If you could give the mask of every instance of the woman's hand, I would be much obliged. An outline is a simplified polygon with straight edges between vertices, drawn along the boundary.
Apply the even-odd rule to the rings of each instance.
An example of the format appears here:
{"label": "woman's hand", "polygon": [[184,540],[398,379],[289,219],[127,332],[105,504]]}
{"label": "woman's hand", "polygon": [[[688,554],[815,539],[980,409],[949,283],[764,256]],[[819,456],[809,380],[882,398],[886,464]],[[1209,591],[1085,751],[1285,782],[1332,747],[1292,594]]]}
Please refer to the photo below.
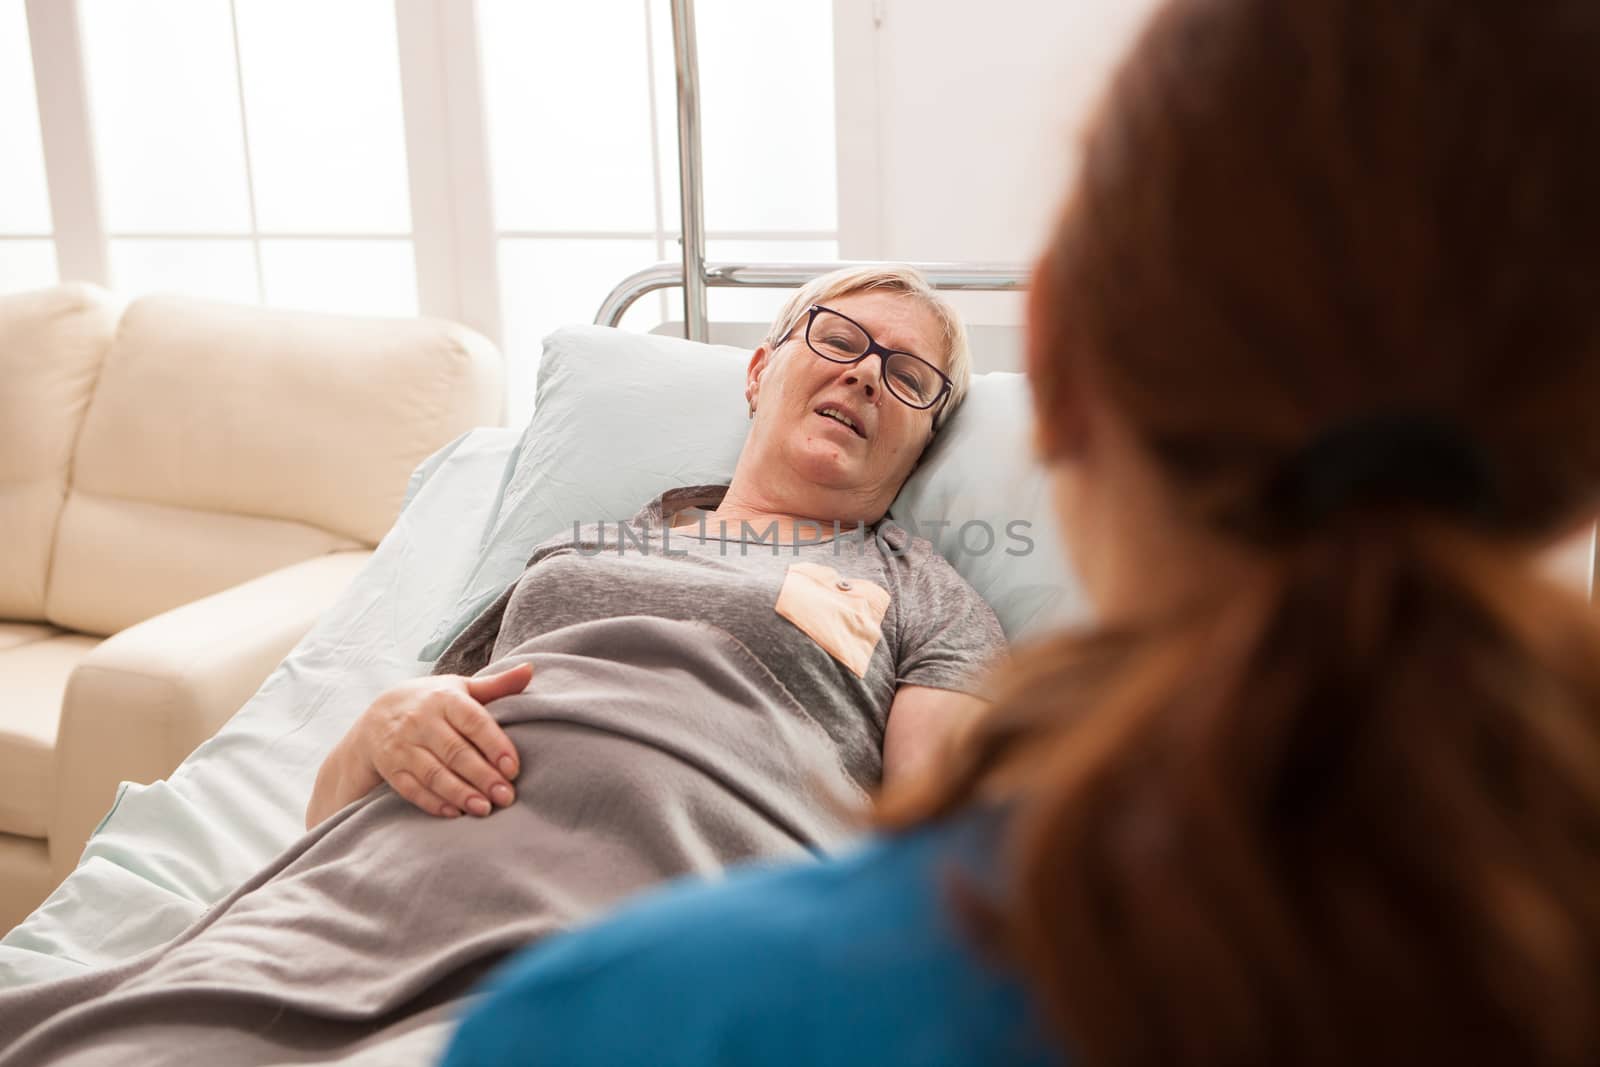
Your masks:
{"label": "woman's hand", "polygon": [[408,680],[385,691],[361,715],[322,765],[307,813],[307,829],[385,781],[414,806],[438,817],[455,818],[464,812],[486,817],[496,806],[507,807],[515,800],[511,783],[521,770],[515,748],[484,707],[489,701],[523,691],[532,676],[531,665],[522,664],[496,674],[472,678],[458,675],[441,675]]}

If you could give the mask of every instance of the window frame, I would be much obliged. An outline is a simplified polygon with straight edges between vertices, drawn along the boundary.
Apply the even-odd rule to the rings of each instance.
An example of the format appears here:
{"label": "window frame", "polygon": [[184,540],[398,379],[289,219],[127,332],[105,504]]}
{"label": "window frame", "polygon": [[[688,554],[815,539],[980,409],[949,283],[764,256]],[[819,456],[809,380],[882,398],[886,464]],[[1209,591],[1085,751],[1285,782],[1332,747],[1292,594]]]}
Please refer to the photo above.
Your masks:
{"label": "window frame", "polygon": [[[253,219],[250,234],[156,232],[112,233],[107,230],[94,138],[77,0],[25,0],[53,232],[33,236],[54,242],[60,280],[112,286],[110,242],[116,239],[168,240],[248,239],[256,264],[257,300],[266,301],[261,245],[264,240],[377,238],[412,241],[419,314],[463,322],[504,348],[500,268],[501,241],[645,239],[654,243],[658,261],[674,257],[679,237],[677,206],[665,192],[674,177],[664,174],[659,146],[676,121],[672,102],[659,100],[654,69],[648,79],[656,210],[652,229],[633,231],[499,229],[494,218],[477,0],[393,0],[412,221],[411,234],[263,233]],[[839,242],[841,226],[828,230],[712,230],[707,240]],[[637,0],[644,9],[647,63],[671,66],[671,55],[658,55],[664,36],[653,23],[665,17],[659,0]],[[831,4],[836,41],[848,34],[839,24],[844,3]],[[668,292],[659,294],[659,321],[672,319]],[[230,19],[238,26],[233,0],[228,0]],[[239,62],[237,28],[234,35],[235,63]]]}

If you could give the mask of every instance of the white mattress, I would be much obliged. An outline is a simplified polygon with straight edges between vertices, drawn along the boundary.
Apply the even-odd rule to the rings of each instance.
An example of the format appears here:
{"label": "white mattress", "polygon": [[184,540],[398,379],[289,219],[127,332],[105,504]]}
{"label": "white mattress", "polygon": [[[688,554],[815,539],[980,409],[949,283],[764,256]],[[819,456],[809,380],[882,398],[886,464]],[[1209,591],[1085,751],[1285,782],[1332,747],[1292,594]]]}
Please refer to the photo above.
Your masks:
{"label": "white mattress", "polygon": [[517,430],[478,429],[467,434],[426,461],[413,476],[405,509],[352,585],[221,732],[197,749],[167,780],[144,786],[125,783],[109,816],[90,839],[79,866],[34,914],[0,940],[0,988],[46,979],[129,958],[170,939],[304,831],[304,812],[321,759],[376,694],[397,681],[426,672],[417,655],[454,604],[488,533],[516,450]]}

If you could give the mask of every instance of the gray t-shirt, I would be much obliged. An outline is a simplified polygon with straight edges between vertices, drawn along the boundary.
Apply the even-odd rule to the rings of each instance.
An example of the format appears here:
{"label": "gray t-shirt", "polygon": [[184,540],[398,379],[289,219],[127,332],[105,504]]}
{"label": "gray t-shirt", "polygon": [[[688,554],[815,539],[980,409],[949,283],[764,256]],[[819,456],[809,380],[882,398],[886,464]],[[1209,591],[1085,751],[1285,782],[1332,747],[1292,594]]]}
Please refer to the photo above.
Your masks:
{"label": "gray t-shirt", "polygon": [[717,506],[726,486],[698,486],[668,491],[626,523],[591,524],[547,540],[535,549],[521,578],[454,641],[435,666],[435,673],[475,673],[533,637],[594,620],[642,615],[714,625],[753,654],[751,670],[766,670],[833,740],[845,769],[865,789],[881,781],[883,735],[893,695],[900,685],[928,686],[982,695],[982,674],[1005,651],[1005,637],[990,607],[930,544],[886,522],[871,529],[801,531],[798,543],[753,540],[761,531],[719,530],[716,523],[673,527],[673,517]]}

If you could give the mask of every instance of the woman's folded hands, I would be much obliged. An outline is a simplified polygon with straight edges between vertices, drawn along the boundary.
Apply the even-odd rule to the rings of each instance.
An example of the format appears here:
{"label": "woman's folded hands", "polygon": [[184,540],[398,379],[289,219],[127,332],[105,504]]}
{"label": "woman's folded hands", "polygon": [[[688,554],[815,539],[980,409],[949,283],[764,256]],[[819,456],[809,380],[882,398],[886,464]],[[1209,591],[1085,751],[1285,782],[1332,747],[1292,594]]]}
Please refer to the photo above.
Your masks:
{"label": "woman's folded hands", "polygon": [[513,782],[521,769],[518,754],[506,735],[484,707],[490,701],[523,691],[532,677],[531,665],[522,664],[497,673],[475,677],[440,675],[408,680],[385,691],[364,711],[322,764],[307,812],[307,829],[385,782],[413,805],[437,817],[454,818],[465,813],[481,817],[514,802]]}

